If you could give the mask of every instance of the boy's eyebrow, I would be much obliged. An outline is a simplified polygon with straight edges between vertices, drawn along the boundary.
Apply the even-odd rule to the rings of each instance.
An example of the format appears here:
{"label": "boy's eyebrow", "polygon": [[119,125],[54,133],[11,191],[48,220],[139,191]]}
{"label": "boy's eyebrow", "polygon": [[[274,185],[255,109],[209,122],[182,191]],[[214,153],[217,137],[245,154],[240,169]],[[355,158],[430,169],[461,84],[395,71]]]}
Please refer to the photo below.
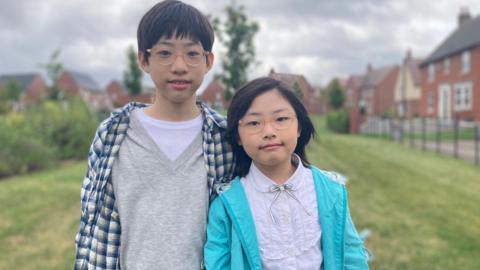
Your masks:
{"label": "boy's eyebrow", "polygon": [[[174,46],[175,45],[174,42],[166,40],[161,41],[157,42],[157,44],[170,46]],[[185,47],[190,47],[199,45],[199,42],[195,42],[191,41],[192,42],[189,42],[183,45]]]}

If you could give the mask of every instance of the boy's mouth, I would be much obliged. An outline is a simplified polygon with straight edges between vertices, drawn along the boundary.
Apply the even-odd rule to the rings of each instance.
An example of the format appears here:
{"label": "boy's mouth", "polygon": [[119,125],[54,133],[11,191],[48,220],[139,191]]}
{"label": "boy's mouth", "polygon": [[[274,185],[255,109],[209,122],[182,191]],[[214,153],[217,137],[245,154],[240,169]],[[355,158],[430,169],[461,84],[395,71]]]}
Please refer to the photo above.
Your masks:
{"label": "boy's mouth", "polygon": [[191,81],[185,80],[169,80],[168,83],[169,84],[171,85],[173,89],[178,90],[183,90],[188,87],[191,83]]}

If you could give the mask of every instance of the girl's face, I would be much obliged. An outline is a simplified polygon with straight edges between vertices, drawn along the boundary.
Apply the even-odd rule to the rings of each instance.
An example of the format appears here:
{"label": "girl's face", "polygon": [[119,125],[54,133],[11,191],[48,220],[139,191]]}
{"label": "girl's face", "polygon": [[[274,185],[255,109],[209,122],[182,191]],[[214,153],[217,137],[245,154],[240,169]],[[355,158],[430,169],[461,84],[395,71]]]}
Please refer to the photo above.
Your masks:
{"label": "girl's face", "polygon": [[296,117],[295,111],[289,102],[277,91],[277,90],[273,89],[256,97],[247,111],[238,124],[239,143],[258,168],[260,169],[264,168],[269,170],[278,166],[290,166],[291,162],[291,157],[297,145],[297,140],[300,135],[298,124]]}

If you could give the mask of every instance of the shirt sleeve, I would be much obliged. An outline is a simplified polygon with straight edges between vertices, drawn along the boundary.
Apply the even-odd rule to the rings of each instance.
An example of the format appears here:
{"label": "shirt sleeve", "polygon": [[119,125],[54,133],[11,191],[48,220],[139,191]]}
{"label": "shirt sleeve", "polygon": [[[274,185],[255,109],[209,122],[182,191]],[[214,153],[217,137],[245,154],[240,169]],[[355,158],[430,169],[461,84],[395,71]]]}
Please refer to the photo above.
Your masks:
{"label": "shirt sleeve", "polygon": [[211,204],[208,217],[207,232],[207,238],[204,250],[204,263],[207,270],[219,270],[230,269],[231,255],[230,245],[231,239],[231,222],[221,200],[218,196]]}
{"label": "shirt sleeve", "polygon": [[347,205],[346,219],[345,230],[345,269],[352,270],[362,270],[369,269],[366,252],[363,241],[362,241],[357,232],[351,218],[350,212]]}

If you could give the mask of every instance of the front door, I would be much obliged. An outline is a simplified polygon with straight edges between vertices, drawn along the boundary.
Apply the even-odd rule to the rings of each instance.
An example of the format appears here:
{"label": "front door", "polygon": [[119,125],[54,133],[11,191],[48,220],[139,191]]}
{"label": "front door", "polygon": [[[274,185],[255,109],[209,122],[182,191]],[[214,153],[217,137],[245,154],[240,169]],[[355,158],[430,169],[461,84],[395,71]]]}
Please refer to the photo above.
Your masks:
{"label": "front door", "polygon": [[449,84],[443,84],[439,86],[439,90],[438,111],[438,117],[442,118],[443,119],[450,119],[451,117],[451,88]]}

